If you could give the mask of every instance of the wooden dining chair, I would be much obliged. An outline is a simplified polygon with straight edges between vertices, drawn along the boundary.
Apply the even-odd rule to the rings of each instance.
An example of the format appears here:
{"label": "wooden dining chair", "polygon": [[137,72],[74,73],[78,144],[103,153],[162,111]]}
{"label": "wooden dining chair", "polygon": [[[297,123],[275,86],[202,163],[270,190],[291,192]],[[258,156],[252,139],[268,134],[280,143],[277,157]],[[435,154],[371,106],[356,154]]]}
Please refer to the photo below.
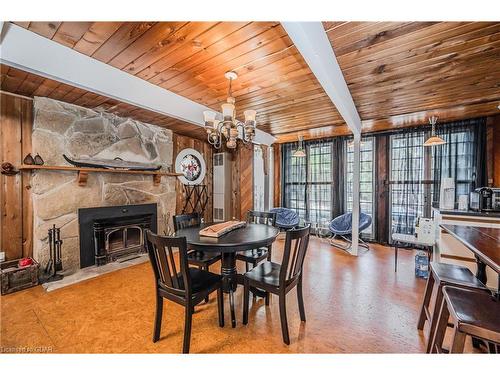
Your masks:
{"label": "wooden dining chair", "polygon": [[[167,237],[156,235],[147,229],[146,234],[146,244],[155,279],[156,295],[156,309],[153,333],[153,342],[157,342],[160,338],[163,308],[163,297],[185,307],[185,319],[183,349],[183,353],[189,353],[193,308],[213,292],[217,290],[219,326],[224,327],[224,314],[222,280],[222,276],[200,269],[189,267],[187,256],[187,245],[185,237]],[[179,255],[178,269],[174,258],[174,252],[177,248]]]}
{"label": "wooden dining chair", "polygon": [[[196,250],[192,250],[188,252],[188,263],[196,266],[204,270],[209,271],[209,266],[215,263],[221,259],[221,255],[214,253],[208,253],[201,251]],[[201,225],[201,218],[199,213],[195,212],[194,213],[177,215],[173,215],[174,230],[177,231],[185,228],[197,226]],[[208,296],[206,301],[208,303]]]}
{"label": "wooden dining chair", "polygon": [[[250,264],[254,268],[257,264],[266,259],[271,262],[271,246],[268,247],[262,247],[257,249],[253,249],[237,253],[236,258],[238,260],[245,262],[245,268],[248,273]],[[250,223],[262,224],[274,226],[276,219],[276,213],[259,211],[254,211],[252,210],[247,212],[247,222]]]}
{"label": "wooden dining chair", "polygon": [[306,322],[302,287],[303,265],[308,246],[310,231],[310,224],[303,228],[288,230],[286,234],[285,244],[283,256],[281,264],[279,264],[267,261],[258,265],[244,275],[244,298],[243,325],[248,323],[249,298],[250,288],[255,287],[270,293],[278,295],[280,316],[283,340],[288,346],[290,343],[287,320],[286,307],[286,294],[295,287],[297,287],[298,302],[301,321]]}

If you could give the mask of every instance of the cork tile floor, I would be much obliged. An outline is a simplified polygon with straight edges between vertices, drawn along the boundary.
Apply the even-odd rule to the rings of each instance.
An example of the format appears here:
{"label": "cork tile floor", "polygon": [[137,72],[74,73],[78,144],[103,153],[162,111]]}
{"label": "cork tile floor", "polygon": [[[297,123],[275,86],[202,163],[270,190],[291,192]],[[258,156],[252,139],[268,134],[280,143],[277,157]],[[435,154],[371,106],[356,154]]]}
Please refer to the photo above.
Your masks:
{"label": "cork tile floor", "polygon": [[[372,245],[371,250],[355,258],[314,237],[311,240],[304,270],[304,292],[307,323],[300,322],[295,291],[290,292],[287,300],[291,346],[282,344],[277,299],[272,299],[270,307],[266,307],[260,298],[251,302],[248,327],[241,324],[242,287],[238,288],[236,295],[238,324],[234,330],[230,325],[228,300],[226,296],[225,310],[226,326],[220,329],[217,324],[216,295],[212,295],[209,303],[199,305],[193,318],[191,353],[416,353],[424,351],[423,335],[415,328],[425,281],[414,277],[412,252],[400,252],[398,274],[393,271],[393,251],[387,247]],[[149,263],[143,263],[47,293],[41,286],[1,297],[1,332],[0,345],[4,351],[14,348],[45,348],[56,353],[177,353],[181,352],[184,314],[182,307],[165,300],[161,340],[154,344],[151,339],[154,310],[153,276]],[[277,240],[272,259],[280,259],[283,241]]]}

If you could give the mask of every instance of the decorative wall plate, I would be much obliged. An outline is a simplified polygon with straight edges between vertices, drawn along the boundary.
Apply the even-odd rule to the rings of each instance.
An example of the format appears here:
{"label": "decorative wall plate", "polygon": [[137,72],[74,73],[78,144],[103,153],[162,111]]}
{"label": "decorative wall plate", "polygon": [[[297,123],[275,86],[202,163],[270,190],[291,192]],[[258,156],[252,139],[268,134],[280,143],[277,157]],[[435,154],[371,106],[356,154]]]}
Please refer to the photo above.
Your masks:
{"label": "decorative wall plate", "polygon": [[206,172],[206,166],[205,161],[202,155],[197,151],[191,148],[184,149],[177,155],[175,163],[175,172],[183,174],[179,178],[182,183],[186,185],[196,185],[200,184],[203,180],[205,176]]}

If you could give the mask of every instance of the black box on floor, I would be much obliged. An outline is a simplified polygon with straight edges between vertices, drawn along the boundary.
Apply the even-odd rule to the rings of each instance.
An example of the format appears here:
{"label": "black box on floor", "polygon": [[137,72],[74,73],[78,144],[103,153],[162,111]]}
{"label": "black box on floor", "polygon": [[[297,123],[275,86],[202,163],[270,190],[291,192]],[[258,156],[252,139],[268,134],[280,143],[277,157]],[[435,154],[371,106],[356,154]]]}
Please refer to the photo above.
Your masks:
{"label": "black box on floor", "polygon": [[39,264],[31,258],[33,264],[23,267],[19,267],[19,259],[17,260],[7,261],[0,263],[0,273],[1,295],[5,295],[34,286],[38,285],[39,281]]}

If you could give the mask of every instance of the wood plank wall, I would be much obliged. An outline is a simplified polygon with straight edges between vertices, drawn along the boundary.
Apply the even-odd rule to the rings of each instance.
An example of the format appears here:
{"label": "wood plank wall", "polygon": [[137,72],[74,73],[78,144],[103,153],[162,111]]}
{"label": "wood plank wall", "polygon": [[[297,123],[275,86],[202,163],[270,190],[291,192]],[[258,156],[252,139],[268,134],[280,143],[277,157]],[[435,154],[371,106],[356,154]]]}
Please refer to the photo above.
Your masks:
{"label": "wood plank wall", "polygon": [[488,157],[487,159],[492,161],[492,185],[495,187],[500,187],[500,114],[491,118],[491,127],[489,127],[492,131],[491,138],[492,138],[490,155],[493,157]]}
{"label": "wood plank wall", "polygon": [[[186,148],[192,148],[200,152],[203,156],[207,167],[207,171],[203,183],[207,185],[208,195],[209,198],[204,215],[204,219],[207,223],[213,221],[213,201],[212,197],[213,185],[213,164],[212,160],[213,156],[213,147],[206,142],[196,139],[174,133],[173,140],[173,162],[175,168],[175,160],[179,152]],[[177,179],[176,184],[177,199],[176,204],[176,214],[181,214],[186,200],[186,196],[183,184]]]}
{"label": "wood plank wall", "polygon": [[376,199],[375,206],[375,214],[376,216],[373,221],[375,227],[376,235],[380,243],[387,244],[389,239],[389,219],[390,213],[389,200],[390,198],[389,193],[390,191],[388,182],[389,180],[389,171],[390,165],[388,156],[386,151],[389,147],[389,135],[376,137],[376,147],[375,166],[378,178],[375,187],[375,195]]}
{"label": "wood plank wall", "polygon": [[245,146],[240,143],[234,155],[235,157],[235,167],[233,175],[233,187],[232,185],[234,199],[233,202],[233,216],[242,220],[245,220],[248,211],[253,209],[253,151],[254,153],[253,145],[249,145]]}
{"label": "wood plank wall", "polygon": [[[32,246],[33,212],[28,173],[24,172],[13,176],[0,175],[0,206],[1,210],[0,221],[0,249],[5,252],[6,260],[10,260],[28,256],[32,256]],[[32,101],[2,94],[0,98],[1,102],[0,111],[0,147],[1,161],[10,163],[18,167],[26,155],[31,152],[31,140],[33,121],[33,108]]]}
{"label": "wood plank wall", "polygon": [[274,156],[273,154],[274,167],[273,171],[274,175],[274,191],[273,198],[274,202],[273,203],[274,207],[282,207],[281,192],[281,174],[282,170],[281,161],[281,144],[274,144],[273,147]]}

